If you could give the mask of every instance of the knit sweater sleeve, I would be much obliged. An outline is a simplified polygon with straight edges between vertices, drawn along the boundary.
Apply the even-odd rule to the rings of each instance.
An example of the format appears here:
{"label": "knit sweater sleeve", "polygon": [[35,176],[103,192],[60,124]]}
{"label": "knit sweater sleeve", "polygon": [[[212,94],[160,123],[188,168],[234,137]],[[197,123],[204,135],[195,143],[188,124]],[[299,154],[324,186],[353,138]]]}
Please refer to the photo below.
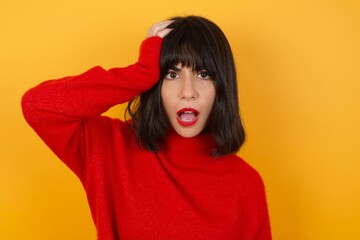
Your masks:
{"label": "knit sweater sleeve", "polygon": [[260,240],[271,240],[272,238],[270,223],[269,215],[266,197],[265,188],[264,183],[262,179],[259,174],[257,191],[256,197],[257,201],[257,210],[253,213],[257,215],[258,219],[258,224],[256,225],[255,236],[253,239]]}
{"label": "knit sweater sleeve", "polygon": [[155,85],[159,78],[160,70],[159,66],[160,52],[162,42],[162,38],[158,37],[152,37],[143,41],[140,48],[140,53],[137,63],[123,68],[114,68],[106,70],[99,66],[92,68],[84,73],[76,76],[67,77],[60,79],[47,81],[27,91],[22,98],[22,108],[25,119],[41,138],[62,161],[82,180],[84,180],[85,170],[85,142],[86,140],[84,126],[87,119],[98,117],[110,108],[115,105],[126,102]]}

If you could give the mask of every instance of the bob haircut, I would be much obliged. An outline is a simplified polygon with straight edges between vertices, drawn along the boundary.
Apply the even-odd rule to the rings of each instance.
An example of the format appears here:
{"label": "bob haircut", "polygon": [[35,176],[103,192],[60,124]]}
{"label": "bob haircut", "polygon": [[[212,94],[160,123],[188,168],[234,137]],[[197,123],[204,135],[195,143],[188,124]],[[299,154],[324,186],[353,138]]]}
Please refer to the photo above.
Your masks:
{"label": "bob haircut", "polygon": [[212,151],[212,156],[220,156],[232,153],[236,153],[242,145],[245,139],[245,132],[239,115],[238,96],[235,64],[230,46],[224,34],[218,26],[207,19],[197,16],[188,16],[186,17],[175,17],[171,19],[176,21],[167,27],[173,29],[168,35],[164,37],[162,45],[160,63],[160,78],[158,83],[154,87],[131,100],[128,105],[126,110],[125,115],[129,114],[133,120],[131,125],[136,128],[137,139],[140,145],[153,152],[158,152],[165,137],[170,127],[168,118],[163,106],[161,96],[161,87],[165,76],[170,68],[180,63],[182,66],[189,67],[197,71],[205,69],[210,75],[215,83],[216,95],[212,110],[208,120],[208,126],[204,131],[211,131],[217,148]]}

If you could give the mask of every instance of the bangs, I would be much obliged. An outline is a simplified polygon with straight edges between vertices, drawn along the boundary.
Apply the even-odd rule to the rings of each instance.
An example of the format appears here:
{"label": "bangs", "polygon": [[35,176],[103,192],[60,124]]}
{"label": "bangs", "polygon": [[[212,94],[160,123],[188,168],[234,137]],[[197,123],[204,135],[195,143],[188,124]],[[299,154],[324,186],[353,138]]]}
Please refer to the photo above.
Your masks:
{"label": "bangs", "polygon": [[203,57],[202,57],[197,49],[188,42],[182,42],[184,43],[179,43],[178,46],[171,47],[166,53],[166,49],[163,50],[165,56],[162,59],[161,67],[164,71],[168,71],[172,66],[175,66],[179,64],[184,67],[188,67],[194,70],[198,71],[203,69],[207,69],[206,64]]}
{"label": "bangs", "polygon": [[210,47],[207,47],[206,40],[203,33],[196,28],[196,26],[190,26],[186,24],[183,24],[175,27],[164,39],[161,52],[161,59],[160,63],[161,73],[161,78],[166,75],[170,68],[179,64],[184,67],[188,67],[195,71],[206,70],[213,76],[215,72],[214,66],[214,62]]}
{"label": "bangs", "polygon": [[211,131],[216,144],[216,148],[212,154],[215,157],[236,153],[242,145],[245,139],[245,132],[240,119],[238,101],[236,71],[231,49],[226,37],[219,27],[208,19],[198,16],[189,16],[185,17],[175,17],[170,20],[176,20],[167,27],[173,30],[163,38],[160,57],[160,78],[156,85],[141,94],[138,102],[134,99],[129,102],[127,110],[134,121],[132,125],[136,128],[137,139],[140,146],[144,147],[151,152],[156,152],[160,151],[166,139],[166,135],[171,127],[168,116],[163,106],[161,94],[162,84],[170,69],[180,64],[183,67],[191,68],[192,71],[198,72],[205,69],[214,82],[216,89],[216,97],[208,121],[207,129]]}

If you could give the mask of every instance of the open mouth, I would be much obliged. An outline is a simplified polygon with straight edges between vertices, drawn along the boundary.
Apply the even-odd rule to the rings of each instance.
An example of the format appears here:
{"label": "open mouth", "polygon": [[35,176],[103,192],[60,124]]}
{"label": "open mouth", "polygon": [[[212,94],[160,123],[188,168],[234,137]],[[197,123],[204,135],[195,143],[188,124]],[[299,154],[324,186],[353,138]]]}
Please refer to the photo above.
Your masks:
{"label": "open mouth", "polygon": [[191,108],[183,108],[177,112],[177,119],[180,125],[185,126],[191,126],[195,124],[199,118],[200,113],[195,109]]}

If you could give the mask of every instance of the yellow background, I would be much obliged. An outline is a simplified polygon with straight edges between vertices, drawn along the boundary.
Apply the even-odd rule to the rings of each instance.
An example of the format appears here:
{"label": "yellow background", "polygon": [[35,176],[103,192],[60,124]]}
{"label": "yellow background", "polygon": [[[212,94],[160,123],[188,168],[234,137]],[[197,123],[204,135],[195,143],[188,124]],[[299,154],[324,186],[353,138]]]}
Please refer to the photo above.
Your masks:
{"label": "yellow background", "polygon": [[[151,23],[176,15],[197,14],[205,16],[216,22],[226,34],[232,46],[238,70],[241,110],[249,137],[240,154],[261,173],[266,184],[273,235],[276,240],[325,239],[360,239],[360,79],[360,2],[356,0],[281,0],[197,1],[191,0],[175,1],[163,0],[141,1],[90,0],[32,1],[19,0],[15,1],[3,1],[0,5],[0,82],[1,110],[0,167],[0,239],[95,239],[95,232],[83,190],[78,180],[47,148],[23,120],[20,107],[21,96],[28,88],[45,80],[80,73],[95,65],[101,65],[105,68],[128,65],[137,59],[138,47]],[[116,108],[108,114],[122,116],[121,108]]]}

